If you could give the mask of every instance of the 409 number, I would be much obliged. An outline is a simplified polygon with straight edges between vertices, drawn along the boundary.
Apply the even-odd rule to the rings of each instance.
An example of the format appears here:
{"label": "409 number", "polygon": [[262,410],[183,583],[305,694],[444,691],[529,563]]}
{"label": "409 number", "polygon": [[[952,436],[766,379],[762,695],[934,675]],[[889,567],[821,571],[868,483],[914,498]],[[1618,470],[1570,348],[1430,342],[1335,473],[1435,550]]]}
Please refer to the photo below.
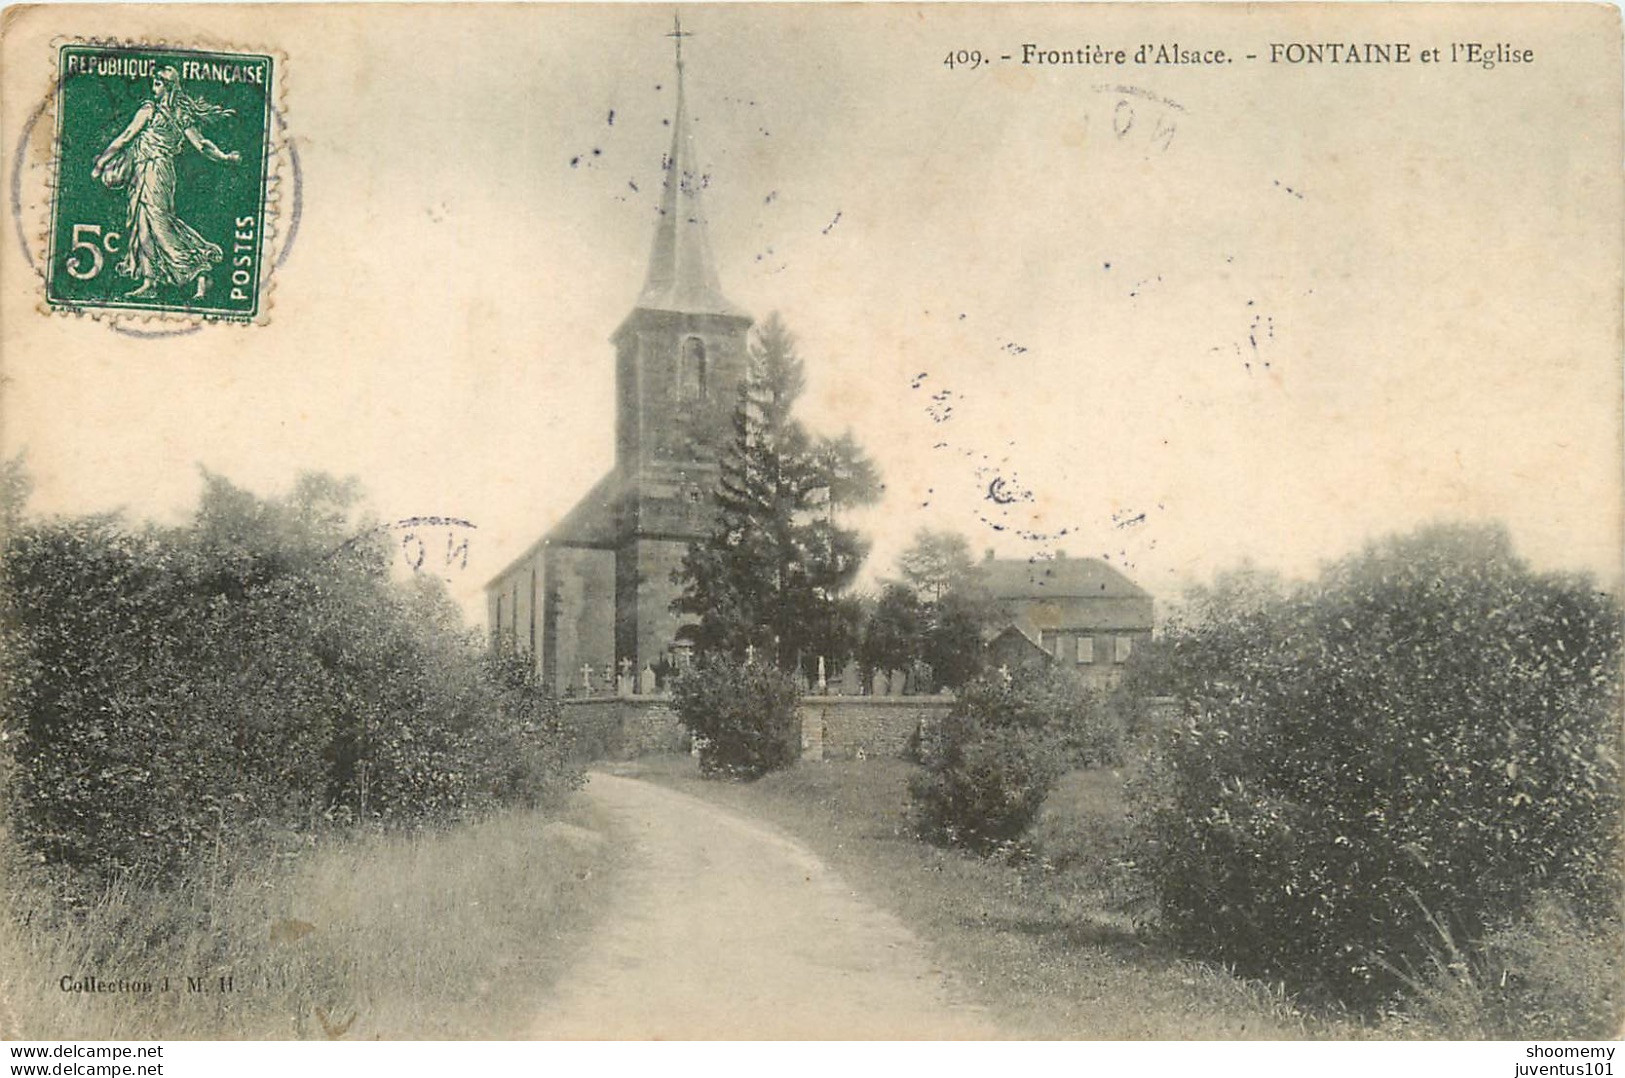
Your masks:
{"label": "409 number", "polygon": [[973,70],[977,69],[985,62],[984,57],[980,50],[966,50],[962,49],[949,52],[943,62],[950,70],[963,66]]}

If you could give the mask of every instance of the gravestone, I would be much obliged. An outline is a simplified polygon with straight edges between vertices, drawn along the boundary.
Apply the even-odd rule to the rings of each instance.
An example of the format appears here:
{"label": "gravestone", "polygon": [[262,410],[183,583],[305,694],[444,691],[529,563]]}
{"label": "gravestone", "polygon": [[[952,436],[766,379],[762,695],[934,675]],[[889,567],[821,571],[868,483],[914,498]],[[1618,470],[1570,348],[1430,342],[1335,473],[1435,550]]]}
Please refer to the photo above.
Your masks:
{"label": "gravestone", "polygon": [[843,666],[836,689],[839,694],[851,696],[862,695],[862,679],[860,665],[853,659]]}
{"label": "gravestone", "polygon": [[654,695],[658,688],[658,677],[652,666],[647,665],[639,675],[638,694],[643,695]]}

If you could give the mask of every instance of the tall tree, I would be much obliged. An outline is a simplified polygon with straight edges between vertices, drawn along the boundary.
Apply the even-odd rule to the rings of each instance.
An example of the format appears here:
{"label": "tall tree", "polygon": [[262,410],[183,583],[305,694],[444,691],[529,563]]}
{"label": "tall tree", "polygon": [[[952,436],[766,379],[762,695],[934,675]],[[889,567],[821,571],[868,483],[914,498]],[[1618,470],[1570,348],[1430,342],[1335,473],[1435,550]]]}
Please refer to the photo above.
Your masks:
{"label": "tall tree", "polygon": [[720,481],[714,497],[716,516],[708,536],[691,544],[673,579],[683,588],[672,609],[700,618],[693,637],[700,650],[742,657],[750,647],[786,670],[815,660],[819,645],[852,634],[836,630],[851,618],[839,598],[856,576],[870,545],[857,531],[840,525],[839,510],[875,501],[881,491],[876,469],[849,434],[833,439],[813,438],[791,414],[805,384],[804,367],[793,338],[775,313],[756,330],[733,420],[734,436],[722,460]]}
{"label": "tall tree", "polygon": [[939,686],[958,688],[981,672],[984,662],[983,631],[997,618],[996,606],[988,592],[984,576],[971,554],[969,543],[961,534],[922,528],[916,532],[913,542],[898,558],[897,569],[910,591],[919,596],[917,655],[929,666]]}
{"label": "tall tree", "polygon": [[987,662],[983,633],[996,619],[996,605],[981,587],[966,587],[949,591],[925,611],[922,658],[931,667],[938,686],[958,689],[983,672]]}
{"label": "tall tree", "polygon": [[922,657],[922,644],[925,632],[924,615],[920,601],[914,590],[905,584],[889,583],[876,602],[865,627],[860,653],[861,662],[870,673],[876,671],[907,670]]}
{"label": "tall tree", "polygon": [[911,546],[898,557],[898,569],[905,582],[927,603],[936,603],[950,591],[968,584],[976,576],[976,566],[967,540],[961,534],[921,528],[916,532]]}

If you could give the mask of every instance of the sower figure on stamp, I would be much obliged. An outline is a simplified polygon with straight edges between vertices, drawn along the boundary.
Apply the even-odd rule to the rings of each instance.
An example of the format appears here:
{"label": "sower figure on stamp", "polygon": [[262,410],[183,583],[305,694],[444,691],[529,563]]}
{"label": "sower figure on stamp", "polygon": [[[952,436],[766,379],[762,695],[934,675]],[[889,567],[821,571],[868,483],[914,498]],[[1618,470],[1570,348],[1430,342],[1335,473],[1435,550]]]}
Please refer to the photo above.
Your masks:
{"label": "sower figure on stamp", "polygon": [[237,151],[225,152],[201,134],[197,126],[234,114],[234,110],[211,104],[180,90],[178,69],[166,65],[153,76],[153,100],[142,103],[130,123],[97,158],[91,174],[110,188],[129,185],[129,205],[126,223],[127,248],[117,267],[119,274],[140,280],[138,286],[126,295],[134,297],[150,295],[158,284],[185,285],[196,280],[195,298],[202,299],[209,286],[208,270],[223,258],[222,247],[205,239],[174,212],[175,159],[183,150],[182,139],[211,161],[236,164],[242,157]]}

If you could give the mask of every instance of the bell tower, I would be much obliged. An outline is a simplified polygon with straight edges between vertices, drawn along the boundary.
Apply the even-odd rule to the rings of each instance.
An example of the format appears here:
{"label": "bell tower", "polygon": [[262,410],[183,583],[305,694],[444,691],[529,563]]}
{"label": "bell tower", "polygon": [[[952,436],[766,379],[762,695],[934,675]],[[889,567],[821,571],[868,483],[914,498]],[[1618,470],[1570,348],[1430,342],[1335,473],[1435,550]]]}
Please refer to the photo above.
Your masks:
{"label": "bell tower", "polygon": [[647,273],[635,306],[611,338],[616,356],[616,458],[622,498],[615,557],[615,648],[618,660],[631,659],[636,669],[659,662],[674,641],[681,622],[669,609],[677,590],[670,580],[689,542],[708,533],[713,513],[711,494],[718,476],[718,458],[732,436],[731,419],[745,371],[747,332],[753,320],[723,295],[709,243],[702,197],[710,178],[701,170],[687,111],[682,43],[690,35],[683,30],[675,17],[676,98],[670,149],[663,161],[663,186]]}

